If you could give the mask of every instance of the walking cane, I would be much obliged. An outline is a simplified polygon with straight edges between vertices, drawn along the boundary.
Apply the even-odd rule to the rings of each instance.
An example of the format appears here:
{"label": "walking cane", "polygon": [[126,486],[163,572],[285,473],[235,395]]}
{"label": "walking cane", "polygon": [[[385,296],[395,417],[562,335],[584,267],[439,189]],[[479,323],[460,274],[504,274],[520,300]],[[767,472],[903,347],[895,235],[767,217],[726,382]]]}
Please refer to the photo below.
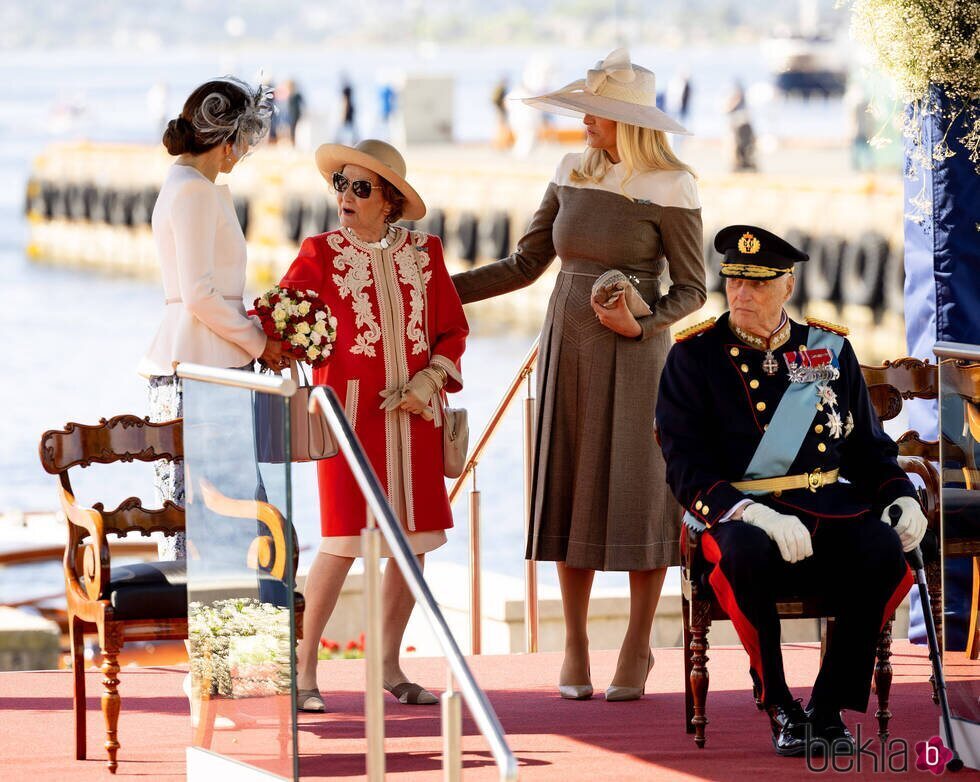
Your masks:
{"label": "walking cane", "polygon": [[[917,545],[913,550],[906,552],[906,559],[914,571],[919,592],[920,604],[926,629],[929,649],[929,654],[940,702],[942,720],[953,757],[945,768],[952,772],[960,771],[964,765],[956,750],[951,724],[951,717],[934,618],[930,609],[930,602],[921,548]],[[893,528],[897,525],[902,513],[900,508],[894,505],[889,508],[889,519]]]}

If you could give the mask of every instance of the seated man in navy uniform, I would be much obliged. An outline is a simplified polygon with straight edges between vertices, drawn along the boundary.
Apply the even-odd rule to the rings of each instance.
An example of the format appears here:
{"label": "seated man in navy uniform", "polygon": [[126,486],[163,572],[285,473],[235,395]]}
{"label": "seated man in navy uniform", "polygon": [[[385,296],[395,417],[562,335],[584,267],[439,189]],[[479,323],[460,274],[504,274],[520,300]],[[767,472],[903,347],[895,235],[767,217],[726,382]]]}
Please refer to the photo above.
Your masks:
{"label": "seated man in navy uniform", "polygon": [[[841,719],[841,709],[866,711],[879,633],[914,581],[903,554],[918,544],[927,526],[912,485],[896,462],[897,447],[879,426],[855,355],[842,327],[808,318],[806,325],[789,320],[783,308],[794,288],[793,264],[809,258],[784,240],[758,227],[738,225],[725,228],[715,237],[714,248],[725,255],[720,272],[725,277],[729,312],[679,334],[663,370],[655,416],[672,492],[690,515],[707,526],[701,546],[711,571],[709,581],[744,645],[771,721],[774,747],[779,755],[802,755],[808,750],[854,752],[853,739]],[[780,645],[780,626],[774,598],[774,584],[828,597],[835,608],[836,625],[806,711],[793,698],[785,682]],[[890,508],[901,514],[892,528]]]}

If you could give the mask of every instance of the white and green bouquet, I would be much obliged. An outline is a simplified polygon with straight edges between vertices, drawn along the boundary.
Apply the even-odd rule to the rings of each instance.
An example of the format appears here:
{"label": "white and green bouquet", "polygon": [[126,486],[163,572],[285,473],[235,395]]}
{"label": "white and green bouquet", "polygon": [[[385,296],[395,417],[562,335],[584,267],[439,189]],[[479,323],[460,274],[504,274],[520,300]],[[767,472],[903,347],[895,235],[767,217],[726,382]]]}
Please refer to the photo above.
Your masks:
{"label": "white and green bouquet", "polygon": [[291,644],[290,617],[288,609],[251,598],[232,598],[205,604],[196,601],[189,604],[188,621],[191,652],[191,671],[196,687],[210,686],[210,694],[231,697],[253,697],[289,693],[291,685]]}

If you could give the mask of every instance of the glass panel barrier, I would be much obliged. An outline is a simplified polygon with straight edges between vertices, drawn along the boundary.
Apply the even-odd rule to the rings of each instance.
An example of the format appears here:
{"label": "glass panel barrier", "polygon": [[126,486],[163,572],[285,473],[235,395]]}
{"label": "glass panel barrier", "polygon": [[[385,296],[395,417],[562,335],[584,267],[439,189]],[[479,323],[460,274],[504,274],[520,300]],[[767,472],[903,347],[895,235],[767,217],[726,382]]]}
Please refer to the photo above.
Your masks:
{"label": "glass panel barrier", "polygon": [[[220,770],[235,779],[298,778],[293,684],[295,667],[294,540],[290,519],[289,417],[285,412],[289,397],[188,377],[184,375],[184,432],[189,630],[192,692],[196,703],[192,747],[188,752],[188,779],[211,778]],[[252,373],[236,372],[246,384]]]}
{"label": "glass panel barrier", "polygon": [[980,760],[980,627],[977,620],[980,603],[980,480],[980,346],[939,343],[936,347],[939,364],[939,412],[942,489],[941,494],[941,533],[943,561],[943,662],[949,703],[957,749],[965,762],[975,768]]}

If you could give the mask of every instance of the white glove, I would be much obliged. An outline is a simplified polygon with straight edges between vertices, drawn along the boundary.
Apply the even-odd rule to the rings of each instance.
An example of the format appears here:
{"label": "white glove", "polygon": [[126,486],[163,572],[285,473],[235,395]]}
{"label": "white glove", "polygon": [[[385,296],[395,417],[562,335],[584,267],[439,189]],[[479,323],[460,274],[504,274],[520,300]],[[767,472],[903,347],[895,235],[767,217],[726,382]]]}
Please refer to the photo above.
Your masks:
{"label": "white glove", "polygon": [[754,502],[742,508],[742,520],[763,530],[776,544],[783,559],[791,564],[800,561],[813,554],[811,537],[806,527],[797,517],[780,513],[762,503]]}
{"label": "white glove", "polygon": [[927,521],[917,501],[913,497],[904,496],[899,498],[883,510],[881,520],[891,526],[891,522],[889,515],[890,508],[895,507],[901,509],[901,516],[894,527],[899,536],[905,552],[911,551],[919,544],[927,529]]}

